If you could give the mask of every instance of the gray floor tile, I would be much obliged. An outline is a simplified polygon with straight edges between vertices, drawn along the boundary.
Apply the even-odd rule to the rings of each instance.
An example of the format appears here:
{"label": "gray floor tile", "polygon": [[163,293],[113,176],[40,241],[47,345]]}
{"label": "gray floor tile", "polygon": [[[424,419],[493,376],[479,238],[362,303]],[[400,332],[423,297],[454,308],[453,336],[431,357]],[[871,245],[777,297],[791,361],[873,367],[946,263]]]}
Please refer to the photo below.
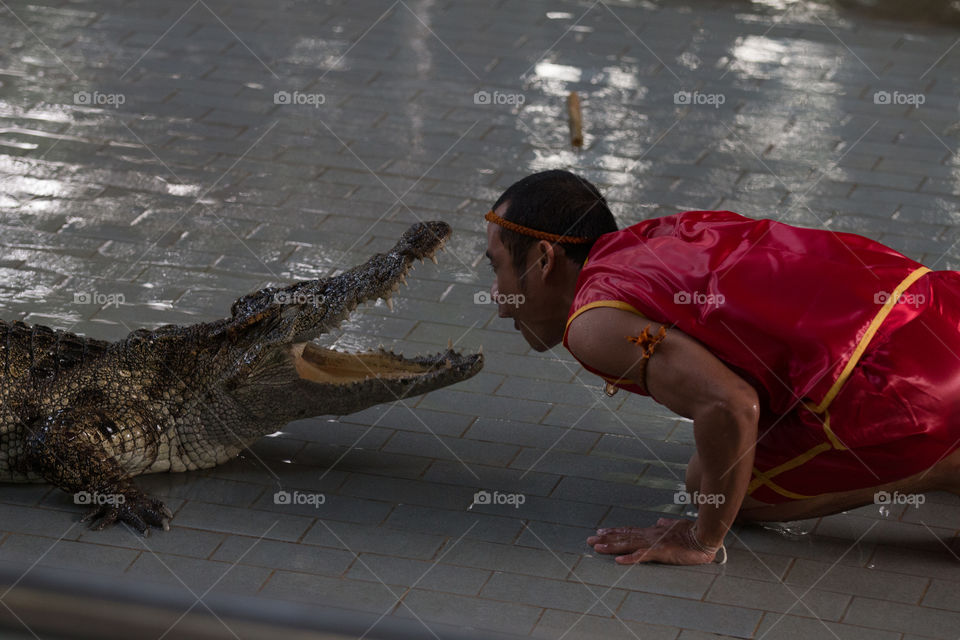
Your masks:
{"label": "gray floor tile", "polygon": [[405,606],[397,610],[396,616],[405,617],[414,617],[429,621],[434,621],[457,625],[461,627],[485,629],[526,634],[540,618],[541,608],[516,603],[468,597],[452,594],[415,589],[402,600]]}
{"label": "gray floor tile", "polygon": [[431,534],[445,535],[455,539],[464,536],[474,539],[508,544],[513,542],[523,527],[522,519],[516,516],[483,514],[470,511],[457,511],[401,504],[394,509],[385,524],[394,528]]}
{"label": "gray floor tile", "polygon": [[594,615],[585,616],[581,614],[547,609],[531,635],[536,638],[563,638],[573,640],[592,640],[596,638],[608,638],[612,640],[623,640],[639,638],[654,640],[674,640],[677,636],[677,628],[629,621],[618,617]]}
{"label": "gray floor tile", "polygon": [[428,560],[433,559],[446,542],[446,538],[442,536],[417,533],[384,527],[374,527],[336,522],[327,522],[320,520],[303,538],[303,543],[347,550],[354,554],[365,552],[385,554],[393,553],[400,557]]}
{"label": "gray floor tile", "polygon": [[184,526],[257,537],[262,536],[274,539],[297,540],[305,533],[313,520],[307,517],[249,509],[245,509],[195,502],[189,502],[177,513],[176,523]]}
{"label": "gray floor tile", "polygon": [[377,582],[369,582],[282,571],[275,571],[260,593],[266,597],[325,605],[369,612],[380,614],[391,610],[403,592],[401,587],[390,587]]}
{"label": "gray floor tile", "polygon": [[11,534],[4,541],[0,549],[0,557],[5,562],[18,563],[28,567],[33,565],[70,568],[100,574],[117,575],[122,573],[135,561],[142,550],[126,549],[98,544],[90,544],[66,539],[62,540],[32,535]]}
{"label": "gray floor tile", "polygon": [[[357,559],[346,576],[355,580],[382,581],[390,585],[398,585],[465,595],[477,595],[491,576],[491,571],[455,566],[448,564],[362,553]],[[451,546],[449,554],[445,553],[441,559],[455,561],[455,546]]]}
{"label": "gray floor tile", "polygon": [[840,619],[850,600],[850,596],[820,590],[816,588],[791,587],[789,583],[760,581],[736,577],[718,576],[706,597],[706,601],[742,606],[748,603],[751,608],[836,621]]}
{"label": "gray floor tile", "polygon": [[536,577],[496,572],[485,585],[480,595],[486,597],[507,601],[534,605],[596,615],[610,615],[617,610],[628,592],[618,588],[602,588],[560,580],[552,580]]}
{"label": "gray floor tile", "polygon": [[656,624],[661,624],[730,635],[742,638],[750,638],[754,630],[762,615],[760,611],[736,606],[725,606],[693,600],[634,592],[629,594],[619,613],[621,618]]}
{"label": "gray floor tile", "polygon": [[248,595],[256,594],[270,575],[270,569],[203,560],[165,554],[143,553],[124,575],[128,578],[173,585],[182,588],[200,598],[207,593],[230,593]]}
{"label": "gray floor tile", "polygon": [[956,626],[960,621],[960,613],[931,608],[860,597],[855,597],[844,617],[845,623],[889,631],[911,633],[937,638],[949,638],[955,635]]}
{"label": "gray floor tile", "polygon": [[314,546],[239,536],[229,536],[209,559],[225,562],[332,576],[341,576],[354,561],[355,556],[350,551],[316,547]]}
{"label": "gray floor tile", "polygon": [[768,638],[785,640],[798,638],[827,637],[835,637],[845,640],[853,640],[879,638],[886,640],[894,640],[900,636],[897,632],[872,629],[845,624],[838,624],[834,622],[772,613],[766,613],[757,630],[757,637],[762,636]]}

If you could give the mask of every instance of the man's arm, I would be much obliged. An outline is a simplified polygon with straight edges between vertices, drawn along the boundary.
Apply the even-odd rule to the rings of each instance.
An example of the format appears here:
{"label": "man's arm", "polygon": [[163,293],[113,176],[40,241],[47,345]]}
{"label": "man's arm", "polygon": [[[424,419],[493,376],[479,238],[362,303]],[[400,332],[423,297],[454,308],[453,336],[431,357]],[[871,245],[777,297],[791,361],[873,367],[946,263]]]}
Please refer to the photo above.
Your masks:
{"label": "man's arm", "polygon": [[568,334],[569,350],[583,362],[607,375],[635,380],[643,376],[646,388],[654,399],[676,413],[693,420],[696,444],[702,468],[700,494],[724,495],[723,504],[700,504],[697,530],[700,541],[708,546],[719,546],[737,515],[749,484],[753,463],[759,413],[757,393],[752,387],[697,341],[676,329],[667,328],[666,336],[656,347],[642,372],[642,349],[628,342],[627,337],[639,335],[647,325],[655,335],[660,324],[624,310],[601,307],[585,311],[571,323]]}

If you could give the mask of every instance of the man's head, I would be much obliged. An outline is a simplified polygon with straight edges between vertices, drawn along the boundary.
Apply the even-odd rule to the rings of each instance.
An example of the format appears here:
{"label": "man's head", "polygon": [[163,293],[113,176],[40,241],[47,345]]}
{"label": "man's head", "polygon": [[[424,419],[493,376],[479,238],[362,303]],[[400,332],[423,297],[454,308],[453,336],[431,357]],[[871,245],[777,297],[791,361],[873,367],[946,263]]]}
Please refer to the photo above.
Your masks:
{"label": "man's head", "polygon": [[568,171],[552,170],[527,176],[507,189],[495,203],[493,210],[497,216],[524,227],[561,236],[588,238],[587,242],[573,243],[544,240],[492,223],[488,224],[487,255],[497,276],[491,293],[499,308],[499,317],[510,317],[534,350],[543,351],[560,342],[579,272],[596,238],[618,229],[613,216],[598,189],[588,181]]}

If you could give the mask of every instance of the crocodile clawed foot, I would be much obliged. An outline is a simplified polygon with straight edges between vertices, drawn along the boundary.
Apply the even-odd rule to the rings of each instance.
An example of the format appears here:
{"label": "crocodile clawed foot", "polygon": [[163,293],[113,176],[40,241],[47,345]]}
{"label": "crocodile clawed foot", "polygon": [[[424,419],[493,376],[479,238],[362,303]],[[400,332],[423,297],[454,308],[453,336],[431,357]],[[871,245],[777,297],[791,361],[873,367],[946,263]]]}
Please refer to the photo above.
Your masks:
{"label": "crocodile clawed foot", "polygon": [[122,497],[122,501],[116,501],[95,506],[81,518],[81,522],[90,522],[90,529],[101,530],[118,522],[122,522],[135,528],[140,534],[149,535],[150,527],[154,527],[169,530],[169,520],[174,516],[169,508],[161,501],[152,498],[136,489],[128,489],[116,495]]}

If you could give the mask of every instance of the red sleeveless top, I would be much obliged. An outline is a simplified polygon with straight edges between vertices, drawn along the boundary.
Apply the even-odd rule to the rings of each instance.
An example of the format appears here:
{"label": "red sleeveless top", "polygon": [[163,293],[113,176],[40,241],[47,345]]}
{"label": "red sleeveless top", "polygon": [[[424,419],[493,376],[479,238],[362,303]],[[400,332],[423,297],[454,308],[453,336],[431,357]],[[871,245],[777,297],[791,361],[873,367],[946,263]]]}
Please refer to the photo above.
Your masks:
{"label": "red sleeveless top", "polygon": [[[803,397],[822,408],[829,404],[872,339],[889,333],[916,317],[924,305],[909,303],[911,299],[931,300],[927,279],[920,279],[929,269],[884,245],[854,234],[795,227],[766,219],[754,220],[729,211],[690,211],[645,221],[597,239],[579,276],[566,326],[583,311],[599,306],[622,308],[669,327],[674,326],[697,340],[756,389],[767,409],[775,413],[787,412]],[[586,369],[627,390],[647,395],[641,381],[618,381],[583,364]],[[562,342],[569,349],[566,331]]]}

